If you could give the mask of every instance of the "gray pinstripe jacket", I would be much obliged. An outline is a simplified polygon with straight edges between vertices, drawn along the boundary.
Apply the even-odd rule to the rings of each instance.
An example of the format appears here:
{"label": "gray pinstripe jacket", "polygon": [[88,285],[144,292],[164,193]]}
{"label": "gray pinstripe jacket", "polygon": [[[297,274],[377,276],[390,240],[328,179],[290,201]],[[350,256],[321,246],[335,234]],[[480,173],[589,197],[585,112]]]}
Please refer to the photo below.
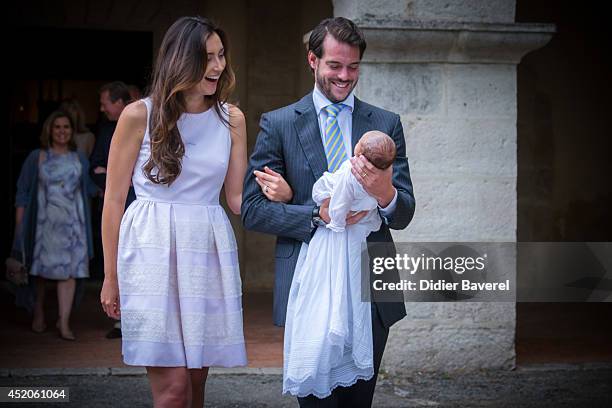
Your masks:
{"label": "gray pinstripe jacket", "polygon": [[[277,236],[276,248],[273,317],[275,325],[284,326],[289,291],[301,244],[309,241],[312,235],[311,216],[314,205],[311,195],[313,184],[327,169],[327,162],[311,92],[294,104],[263,114],[260,121],[260,130],[249,164],[244,186],[241,215],[244,228]],[[393,242],[389,229],[404,229],[414,216],[415,202],[406,152],[403,129],[398,115],[355,99],[352,121],[352,144],[353,148],[362,134],[370,130],[379,130],[393,137],[397,147],[397,158],[393,166],[393,184],[398,192],[396,207],[392,215],[387,217],[380,230],[369,235],[368,242]],[[282,175],[294,191],[290,204],[271,202],[263,194],[253,175],[254,170],[263,170],[265,165]],[[406,315],[404,304],[399,298],[397,302],[375,302],[381,320],[388,327]],[[370,256],[395,256],[387,244],[381,253],[373,254],[373,250],[369,248]],[[390,271],[386,279],[397,280],[397,271]]]}

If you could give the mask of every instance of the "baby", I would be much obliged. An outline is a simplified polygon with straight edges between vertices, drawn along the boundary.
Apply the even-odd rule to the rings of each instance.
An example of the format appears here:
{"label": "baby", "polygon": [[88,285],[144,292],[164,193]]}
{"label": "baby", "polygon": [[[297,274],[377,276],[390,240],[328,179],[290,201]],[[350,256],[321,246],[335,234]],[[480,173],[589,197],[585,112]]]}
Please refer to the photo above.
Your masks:
{"label": "baby", "polygon": [[[381,220],[377,210],[377,201],[367,193],[351,172],[352,165],[347,159],[335,173],[326,172],[313,186],[313,199],[319,206],[325,199],[330,198],[329,207],[330,222],[323,228],[317,229],[309,244],[302,244],[290,291],[285,329],[283,393],[290,393],[302,397],[312,394],[319,398],[326,398],[336,386],[348,386],[360,379],[370,379],[374,374],[370,303],[361,301],[361,251],[368,235],[380,228]],[[387,135],[378,131],[369,131],[362,136],[355,147],[355,156],[364,155],[376,168],[385,169],[392,165],[396,155],[395,142]],[[352,211],[367,211],[366,215],[357,224],[346,226],[346,217]]]}
{"label": "baby", "polygon": [[[356,211],[372,210],[378,206],[375,199],[367,194],[361,185],[351,174],[351,162],[347,159],[334,174],[326,172],[313,186],[313,199],[319,206],[325,198],[331,197],[329,205],[329,213],[331,220],[327,227],[337,232],[343,231],[346,224],[345,217],[349,214],[349,210]],[[356,145],[354,151],[356,157],[362,155],[378,169],[384,170],[391,166],[396,156],[396,146],[392,138],[380,131],[370,131],[363,134]]]}
{"label": "baby", "polygon": [[362,135],[355,147],[355,156],[358,156],[362,154],[377,168],[383,170],[391,166],[396,156],[396,148],[394,140],[384,133],[379,131],[368,131]]}

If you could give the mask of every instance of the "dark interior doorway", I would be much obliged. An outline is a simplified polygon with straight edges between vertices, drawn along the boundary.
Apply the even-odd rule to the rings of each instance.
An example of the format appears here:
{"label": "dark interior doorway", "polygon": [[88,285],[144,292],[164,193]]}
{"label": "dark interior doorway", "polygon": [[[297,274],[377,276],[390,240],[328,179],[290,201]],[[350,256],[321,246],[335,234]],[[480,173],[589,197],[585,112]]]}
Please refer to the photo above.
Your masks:
{"label": "dark interior doorway", "polygon": [[[605,23],[606,15],[601,7],[576,7],[575,3],[550,0],[518,0],[516,22],[555,23],[557,32],[546,46],[526,56],[518,67],[518,240],[522,242],[608,242],[612,241],[612,184],[609,179],[612,167],[609,157],[612,147],[608,123],[612,104],[610,99],[612,66]],[[612,303],[518,303],[517,308],[516,352],[518,364],[545,363],[576,363],[612,361]]]}
{"label": "dark interior doorway", "polygon": [[15,186],[23,161],[29,152],[39,146],[39,136],[42,123],[49,113],[58,107],[64,98],[77,98],[86,113],[88,127],[95,133],[96,125],[100,119],[98,107],[98,88],[109,81],[120,80],[143,89],[146,85],[150,75],[153,57],[153,32],[148,32],[72,29],[37,27],[19,27],[11,29],[7,55],[8,59],[8,100],[4,126],[7,144],[2,162],[4,167],[6,196],[3,202],[3,213],[9,227],[6,234],[2,234],[2,245],[4,257],[8,256],[13,236]]}

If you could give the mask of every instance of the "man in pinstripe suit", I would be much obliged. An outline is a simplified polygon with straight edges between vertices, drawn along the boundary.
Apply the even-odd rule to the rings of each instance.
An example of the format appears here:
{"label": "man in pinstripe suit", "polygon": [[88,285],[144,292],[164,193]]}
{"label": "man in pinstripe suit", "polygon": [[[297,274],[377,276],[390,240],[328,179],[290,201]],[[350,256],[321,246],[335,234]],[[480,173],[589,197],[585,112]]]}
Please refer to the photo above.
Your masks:
{"label": "man in pinstripe suit", "polygon": [[[326,204],[316,208],[311,196],[313,184],[328,169],[330,158],[327,154],[325,123],[329,115],[336,114],[347,159],[352,156],[354,146],[364,132],[378,129],[394,138],[397,149],[397,158],[392,167],[382,171],[376,168],[363,157],[351,158],[353,173],[369,194],[377,199],[383,223],[381,229],[368,237],[370,256],[395,256],[392,245],[375,246],[370,244],[377,242],[392,243],[390,229],[404,229],[413,217],[415,205],[406,152],[402,126],[398,115],[370,105],[355,98],[352,92],[359,78],[359,64],[366,47],[365,37],[352,21],[340,17],[323,20],[312,32],[309,41],[308,62],[315,76],[315,90],[296,103],[262,115],[259,134],[250,161],[244,187],[242,210],[242,221],[247,229],[277,235],[273,316],[275,325],[284,325],[288,296],[296,263],[302,242],[309,242],[315,228],[329,221]],[[355,407],[371,405],[377,375],[390,326],[406,315],[403,299],[399,298],[394,302],[372,302],[372,320],[375,374],[369,381],[360,380],[348,387],[337,387],[325,400],[311,396],[297,399],[302,407]],[[387,272],[385,279],[396,282],[399,278],[396,270]],[[364,214],[357,213],[347,220],[349,224],[358,222]],[[334,111],[325,108],[334,104]]]}

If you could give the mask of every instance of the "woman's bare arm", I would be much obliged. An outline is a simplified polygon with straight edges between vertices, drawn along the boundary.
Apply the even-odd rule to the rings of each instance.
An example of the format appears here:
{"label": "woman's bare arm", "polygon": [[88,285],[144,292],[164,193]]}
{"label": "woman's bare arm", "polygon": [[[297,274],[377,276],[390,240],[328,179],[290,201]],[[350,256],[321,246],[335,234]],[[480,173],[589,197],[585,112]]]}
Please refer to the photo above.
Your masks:
{"label": "woman's bare arm", "polygon": [[146,105],[142,102],[137,102],[129,105],[123,110],[113,136],[109,154],[102,220],[102,238],[104,257],[104,267],[105,277],[101,295],[101,302],[105,311],[110,317],[119,318],[120,311],[116,264],[117,260],[119,230],[132,175],[146,128],[147,116]]}
{"label": "woman's bare arm", "polygon": [[242,199],[243,184],[247,165],[247,143],[246,126],[244,114],[236,107],[231,104],[229,109],[230,123],[230,132],[232,143],[228,169],[226,176],[224,185],[227,204],[232,212],[237,215],[240,214]]}

